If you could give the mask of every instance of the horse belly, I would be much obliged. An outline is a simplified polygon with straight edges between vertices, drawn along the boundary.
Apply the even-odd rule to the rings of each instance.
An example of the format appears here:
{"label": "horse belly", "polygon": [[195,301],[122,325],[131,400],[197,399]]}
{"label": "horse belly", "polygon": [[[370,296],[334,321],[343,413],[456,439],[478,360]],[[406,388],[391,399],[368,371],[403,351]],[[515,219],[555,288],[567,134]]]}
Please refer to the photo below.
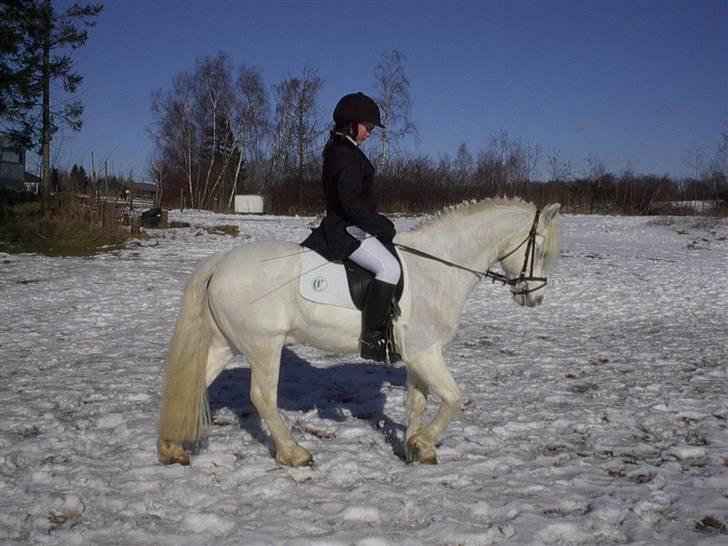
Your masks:
{"label": "horse belly", "polygon": [[360,332],[360,320],[361,315],[358,311],[310,302],[297,294],[296,307],[297,311],[295,321],[288,338],[289,342],[302,344],[318,348],[324,351],[336,353],[353,353],[358,352],[358,340]]}

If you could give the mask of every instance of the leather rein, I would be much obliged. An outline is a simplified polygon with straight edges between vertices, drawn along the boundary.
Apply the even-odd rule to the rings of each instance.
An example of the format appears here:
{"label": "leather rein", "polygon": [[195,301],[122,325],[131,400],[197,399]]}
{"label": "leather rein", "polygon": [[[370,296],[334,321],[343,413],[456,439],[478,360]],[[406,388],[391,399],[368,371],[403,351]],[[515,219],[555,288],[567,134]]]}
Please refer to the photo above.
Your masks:
{"label": "leather rein", "polygon": [[[543,288],[547,283],[547,277],[535,277],[533,273],[535,258],[537,229],[541,211],[537,208],[532,225],[526,238],[517,246],[509,252],[495,260],[499,262],[507,258],[513,254],[524,245],[526,245],[523,265],[519,276],[515,278],[510,278],[500,273],[494,272],[489,269],[483,272],[446,260],[442,258],[402,244],[394,244],[399,248],[414,255],[421,257],[452,267],[472,273],[480,279],[489,278],[493,283],[500,282],[511,287],[513,295],[525,295]],[[535,288],[528,288],[527,282],[540,282]],[[519,289],[519,285],[524,286]]]}

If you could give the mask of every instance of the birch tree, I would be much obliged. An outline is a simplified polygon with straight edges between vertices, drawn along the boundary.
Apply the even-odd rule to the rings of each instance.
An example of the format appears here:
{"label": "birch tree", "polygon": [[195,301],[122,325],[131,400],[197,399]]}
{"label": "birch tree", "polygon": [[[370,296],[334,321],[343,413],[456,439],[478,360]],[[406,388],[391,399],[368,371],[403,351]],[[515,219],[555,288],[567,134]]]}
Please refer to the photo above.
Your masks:
{"label": "birch tree", "polygon": [[179,73],[173,80],[171,89],[166,92],[158,91],[153,95],[152,108],[154,119],[152,132],[165,173],[165,184],[170,186],[167,195],[175,195],[181,188],[188,197],[190,207],[197,208],[231,205],[239,180],[243,176],[247,154],[254,148],[264,132],[267,118],[267,98],[260,74],[256,71],[242,67],[234,81],[232,64],[228,56],[221,52],[212,57],[206,57],[198,61],[194,71]]}
{"label": "birch tree", "polygon": [[199,179],[197,200],[200,208],[207,208],[232,169],[236,158],[239,153],[237,135],[232,131],[234,106],[234,97],[231,79],[232,66],[229,58],[223,52],[213,57],[206,57],[198,64],[194,81],[196,88],[194,93],[195,107],[193,111],[196,118],[195,124],[202,132],[198,180]]}
{"label": "birch tree", "polygon": [[244,186],[246,179],[254,179],[259,189],[263,185],[260,179],[261,169],[264,160],[264,143],[270,129],[268,96],[260,72],[255,68],[240,66],[234,88],[235,97],[231,119],[232,128],[239,151],[234,169],[234,174],[228,198],[228,207],[232,206],[235,194],[245,190]]}
{"label": "birch tree", "polygon": [[417,139],[417,129],[410,117],[411,104],[410,91],[410,82],[406,75],[404,67],[404,53],[394,49],[384,53],[374,71],[376,96],[374,98],[380,109],[382,124],[386,127],[375,132],[375,136],[378,141],[378,167],[382,172],[387,165],[396,146],[404,137],[411,136]]}
{"label": "birch tree", "polygon": [[152,134],[163,162],[167,165],[166,172],[170,175],[165,182],[171,184],[177,182],[172,189],[187,194],[192,207],[196,206],[195,176],[199,147],[199,134],[194,123],[193,108],[193,75],[182,71],[173,78],[171,89],[165,93],[160,90],[154,92],[152,98],[153,127]]}

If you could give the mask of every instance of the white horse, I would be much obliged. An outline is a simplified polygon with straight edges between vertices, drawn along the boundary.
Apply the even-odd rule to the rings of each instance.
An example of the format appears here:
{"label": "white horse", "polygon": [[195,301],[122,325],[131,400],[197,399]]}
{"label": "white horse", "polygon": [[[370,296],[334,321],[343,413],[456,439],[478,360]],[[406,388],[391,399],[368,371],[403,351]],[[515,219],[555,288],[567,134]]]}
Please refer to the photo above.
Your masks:
{"label": "white horse", "polygon": [[[299,276],[302,250],[297,244],[283,241],[263,241],[241,246],[201,264],[187,283],[168,356],[159,424],[158,456],[162,463],[190,464],[190,457],[183,444],[198,442],[209,419],[206,390],[236,353],[245,354],[251,370],[250,398],[268,428],[275,445],[277,462],[296,467],[313,463],[312,453],[300,446],[277,412],[277,390],[282,349],[287,344],[305,344],[333,353],[356,353],[360,331],[360,312],[318,304],[301,298],[297,282],[289,282]],[[394,327],[394,336],[407,370],[407,425],[404,445],[408,462],[437,463],[435,449],[460,406],[461,394],[447,368],[442,352],[456,335],[464,302],[486,272],[510,284],[517,304],[532,306],[542,303],[546,269],[559,255],[561,232],[558,221],[559,204],[550,204],[539,212],[534,205],[518,200],[487,200],[449,208],[415,229],[397,234],[395,241],[405,263],[409,288],[400,304],[401,314]],[[440,399],[440,408],[430,423],[422,423],[429,392]],[[506,275],[491,274],[489,268],[499,261]]]}

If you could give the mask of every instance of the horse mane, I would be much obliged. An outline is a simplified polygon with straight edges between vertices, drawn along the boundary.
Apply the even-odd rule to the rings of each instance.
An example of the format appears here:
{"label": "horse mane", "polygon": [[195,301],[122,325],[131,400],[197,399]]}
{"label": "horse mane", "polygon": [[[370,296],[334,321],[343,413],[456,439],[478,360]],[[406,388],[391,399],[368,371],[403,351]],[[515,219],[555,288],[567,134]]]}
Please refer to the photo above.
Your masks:
{"label": "horse mane", "polygon": [[415,231],[436,225],[451,218],[457,218],[478,213],[490,208],[507,207],[533,208],[536,206],[517,197],[511,198],[486,198],[482,200],[466,200],[457,204],[446,206],[438,211],[426,216],[421,223],[414,227],[412,231]]}
{"label": "horse mane", "polygon": [[[499,198],[488,198],[481,200],[466,200],[454,205],[447,206],[425,217],[421,222],[408,231],[414,233],[430,229],[450,220],[464,217],[483,212],[488,209],[507,208],[516,208],[534,211],[537,206],[518,197],[511,198],[501,197]],[[543,256],[545,269],[551,269],[560,255],[562,232],[558,215],[556,215],[550,227],[544,235],[544,238],[539,246],[541,252]]]}

